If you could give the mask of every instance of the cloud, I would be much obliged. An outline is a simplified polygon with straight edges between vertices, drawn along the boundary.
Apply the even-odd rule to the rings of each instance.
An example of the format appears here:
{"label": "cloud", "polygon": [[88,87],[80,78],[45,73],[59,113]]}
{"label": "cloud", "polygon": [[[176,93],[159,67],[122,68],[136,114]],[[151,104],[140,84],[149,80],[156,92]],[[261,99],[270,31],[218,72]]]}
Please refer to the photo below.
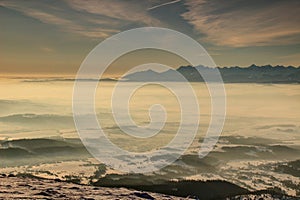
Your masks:
{"label": "cloud", "polygon": [[46,24],[55,25],[60,28],[62,32],[68,32],[73,33],[92,38],[104,38],[109,36],[114,33],[118,32],[118,30],[107,26],[111,24],[107,24],[104,26],[102,25],[110,21],[104,21],[99,19],[97,20],[90,16],[84,16],[80,19],[75,19],[71,20],[72,14],[73,13],[69,12],[70,16],[68,18],[63,12],[54,13],[53,10],[54,8],[50,6],[46,8],[37,3],[33,4],[24,4],[21,2],[10,0],[12,1],[0,1],[0,5],[10,9],[15,10],[27,16],[38,20]]}
{"label": "cloud", "polygon": [[300,67],[299,63],[300,53],[295,53],[288,55],[278,56],[277,58],[281,64],[292,65],[297,67],[298,66]]}
{"label": "cloud", "polygon": [[42,12],[37,10],[28,9],[22,11],[27,15],[37,19],[45,23],[52,24],[60,26],[62,31],[75,33],[84,36],[94,38],[104,38],[109,36],[113,33],[118,32],[118,30],[104,28],[100,28],[96,26],[94,27],[81,25],[73,21],[59,17],[53,15],[48,13]]}
{"label": "cloud", "polygon": [[108,0],[84,0],[86,1],[78,0],[65,0],[72,8],[80,11],[84,11],[88,13],[95,14],[99,16],[104,16],[124,21],[131,22],[141,23],[148,26],[157,26],[162,25],[160,21],[150,15],[147,11],[147,7],[150,2],[132,1]]}
{"label": "cloud", "polygon": [[284,45],[299,43],[300,35],[300,19],[299,15],[300,11],[300,2],[296,0],[289,0],[281,1],[277,0],[273,1],[269,0],[265,1],[257,0],[247,1],[249,0],[229,0],[224,3],[217,0],[187,0],[185,4],[189,10],[181,15],[198,31],[204,34],[204,40],[211,43],[222,46],[238,47],[251,46]]}
{"label": "cloud", "polygon": [[[79,0],[65,1],[67,4],[64,5],[62,1],[55,5],[49,5],[38,2],[29,2],[29,3],[12,0],[8,1],[0,1],[0,6],[15,10],[25,15],[38,20],[46,24],[56,25],[58,27],[64,32],[68,32],[77,34],[91,38],[105,38],[110,36],[115,33],[119,32],[122,28],[127,26],[132,27],[143,26],[157,26],[161,25],[160,21],[147,14],[147,4],[144,5],[140,4],[131,3],[124,1],[117,1],[113,0],[109,1],[103,1],[89,0],[83,1]],[[65,6],[63,8],[59,7],[63,5]]]}
{"label": "cloud", "polygon": [[147,9],[147,10],[151,10],[164,6],[176,3],[182,1],[180,0],[176,0],[168,2],[153,6]]}
{"label": "cloud", "polygon": [[[259,0],[229,0],[223,3],[218,0],[149,0],[145,1],[135,0],[72,0],[56,1],[46,4],[41,1],[30,1],[0,0],[0,5],[15,10],[44,23],[57,26],[63,32],[73,33],[89,38],[106,38],[118,32],[132,28],[144,26],[152,26],[169,27],[180,22],[178,26],[173,26],[177,30],[181,31],[186,30],[190,30],[190,34],[197,36],[201,35],[200,41],[204,41],[218,46],[231,47],[261,46],[280,45],[299,44],[300,38],[300,30],[299,26],[300,22],[300,2],[297,0],[267,0],[263,1]],[[156,9],[162,7],[170,10],[170,13]],[[167,6],[172,4],[177,4],[173,6]],[[173,8],[175,11],[171,12]]]}
{"label": "cloud", "polygon": [[41,47],[40,49],[44,52],[50,53],[55,51],[54,50],[53,48],[45,47]]}

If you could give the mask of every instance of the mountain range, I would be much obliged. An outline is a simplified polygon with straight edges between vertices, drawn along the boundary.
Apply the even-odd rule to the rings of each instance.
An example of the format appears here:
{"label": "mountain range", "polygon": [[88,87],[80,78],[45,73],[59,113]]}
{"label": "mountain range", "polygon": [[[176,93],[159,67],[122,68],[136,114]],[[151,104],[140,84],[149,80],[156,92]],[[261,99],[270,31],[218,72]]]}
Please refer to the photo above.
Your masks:
{"label": "mountain range", "polygon": [[140,71],[133,73],[127,75],[122,78],[125,81],[151,82],[166,81],[180,81],[178,78],[178,72],[183,75],[185,79],[191,82],[204,82],[203,77],[199,73],[199,71],[207,74],[215,72],[218,69],[225,83],[300,83],[300,67],[296,67],[290,66],[286,67],[277,65],[278,66],[273,66],[269,65],[259,66],[253,64],[248,67],[222,67],[212,68],[200,65],[198,66],[182,66],[176,69],[172,69],[162,72],[157,72],[150,69],[145,71]]}

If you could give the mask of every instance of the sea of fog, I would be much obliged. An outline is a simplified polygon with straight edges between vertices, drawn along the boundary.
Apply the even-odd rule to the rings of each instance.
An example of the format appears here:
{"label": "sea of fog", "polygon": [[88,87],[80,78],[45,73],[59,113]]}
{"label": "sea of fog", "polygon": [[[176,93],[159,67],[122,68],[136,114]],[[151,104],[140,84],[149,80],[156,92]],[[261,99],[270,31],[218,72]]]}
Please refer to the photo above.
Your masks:
{"label": "sea of fog", "polygon": [[[227,99],[226,121],[221,135],[217,144],[211,153],[203,159],[199,159],[198,152],[210,122],[211,103],[209,93],[204,83],[191,83],[199,102],[200,118],[198,133],[189,149],[175,162],[159,171],[146,175],[152,178],[158,177],[169,180],[182,179],[205,180],[226,180],[251,190],[263,189],[271,187],[277,187],[292,195],[300,195],[300,84],[225,84]],[[0,79],[0,173],[31,173],[39,176],[70,179],[75,178],[84,183],[117,173],[122,177],[122,173],[106,166],[92,157],[82,144],[75,128],[72,111],[72,103],[73,81],[61,79]],[[147,85],[136,91],[130,100],[129,106],[132,119],[138,126],[146,126],[149,122],[149,108],[155,104],[163,105],[167,113],[167,117],[165,125],[159,133],[150,138],[135,138],[122,132],[116,123],[112,114],[111,103],[111,96],[116,82],[100,82],[95,96],[96,112],[99,123],[107,136],[113,143],[125,150],[135,152],[145,152],[157,149],[168,144],[176,134],[181,120],[179,101],[171,91],[161,86],[154,84]],[[185,89],[179,82],[177,87]]]}

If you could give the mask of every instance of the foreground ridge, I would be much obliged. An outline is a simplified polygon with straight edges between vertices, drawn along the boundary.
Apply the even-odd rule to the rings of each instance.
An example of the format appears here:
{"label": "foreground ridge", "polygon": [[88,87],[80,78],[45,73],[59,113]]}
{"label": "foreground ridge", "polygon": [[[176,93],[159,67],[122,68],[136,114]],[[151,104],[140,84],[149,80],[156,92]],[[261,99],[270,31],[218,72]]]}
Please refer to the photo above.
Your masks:
{"label": "foreground ridge", "polygon": [[[108,199],[128,199],[138,200],[147,199],[152,200],[156,199],[163,200],[167,200],[199,199],[196,197],[179,197],[151,192],[139,191],[125,188],[103,187],[94,187],[96,186],[77,184],[56,179],[47,179],[36,177],[30,174],[16,175],[11,174],[9,175],[2,174],[0,177],[0,199],[75,199],[85,200]],[[220,198],[212,198],[215,200],[219,199],[230,200],[295,200],[299,200],[299,197],[293,197],[266,190],[251,192],[249,194],[237,195],[232,197]]]}
{"label": "foreground ridge", "polygon": [[123,199],[127,200],[152,199],[159,199],[166,200],[173,199],[175,200],[186,199],[188,198],[183,198],[160,194],[148,192],[144,192],[122,188],[117,188],[95,187],[87,185],[82,185],[60,181],[60,180],[43,179],[30,177],[18,177],[11,175],[7,176],[5,175],[1,175],[0,180],[0,199],[79,199],[83,200],[104,199]]}

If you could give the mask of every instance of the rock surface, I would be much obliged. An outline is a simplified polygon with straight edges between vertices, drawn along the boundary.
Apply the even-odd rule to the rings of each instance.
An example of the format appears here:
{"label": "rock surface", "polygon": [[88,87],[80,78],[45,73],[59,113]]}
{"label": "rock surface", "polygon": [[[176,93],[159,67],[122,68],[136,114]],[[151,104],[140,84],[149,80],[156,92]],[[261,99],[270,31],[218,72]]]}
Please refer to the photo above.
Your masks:
{"label": "rock surface", "polygon": [[[191,199],[189,198],[184,198],[150,192],[146,192],[121,188],[96,187],[87,185],[82,185],[61,181],[62,180],[43,179],[31,177],[20,177],[13,175],[0,174],[0,199],[45,199],[54,199],[85,200],[95,200],[104,199],[110,200],[114,199],[125,200],[152,200],[156,199],[161,200],[176,200]],[[232,197],[224,198],[224,200],[299,200],[299,197],[294,197],[265,193],[257,194],[239,195]]]}
{"label": "rock surface", "polygon": [[131,190],[123,188],[114,188],[96,187],[84,185],[78,185],[73,183],[61,182],[53,180],[43,179],[38,179],[26,177],[16,177],[0,176],[0,199],[78,199],[82,200],[113,199],[125,199],[131,200],[144,199],[159,199],[166,200],[175,199],[187,199],[173,196],[154,193]]}

